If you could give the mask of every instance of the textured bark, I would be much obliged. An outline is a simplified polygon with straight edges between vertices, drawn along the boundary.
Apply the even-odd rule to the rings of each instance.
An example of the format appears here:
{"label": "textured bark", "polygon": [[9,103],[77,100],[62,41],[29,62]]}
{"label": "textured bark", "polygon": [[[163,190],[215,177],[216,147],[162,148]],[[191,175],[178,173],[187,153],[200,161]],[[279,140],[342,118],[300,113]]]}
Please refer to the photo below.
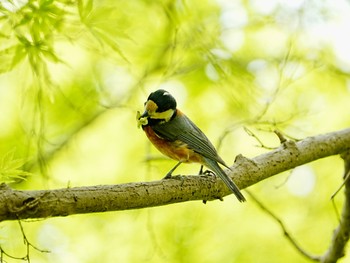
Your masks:
{"label": "textured bark", "polygon": [[[133,209],[158,206],[194,200],[208,200],[219,199],[231,193],[222,181],[212,176],[182,176],[171,179],[148,182],[132,183],[116,185],[105,185],[89,187],[80,187],[50,190],[28,191],[13,190],[3,183],[0,188],[0,221],[17,219],[53,217],[57,216]],[[251,159],[238,155],[229,173],[237,185],[242,189],[254,184],[279,173],[321,158],[342,153],[350,149],[350,129],[339,131],[307,138],[298,142],[284,141],[279,148]]]}

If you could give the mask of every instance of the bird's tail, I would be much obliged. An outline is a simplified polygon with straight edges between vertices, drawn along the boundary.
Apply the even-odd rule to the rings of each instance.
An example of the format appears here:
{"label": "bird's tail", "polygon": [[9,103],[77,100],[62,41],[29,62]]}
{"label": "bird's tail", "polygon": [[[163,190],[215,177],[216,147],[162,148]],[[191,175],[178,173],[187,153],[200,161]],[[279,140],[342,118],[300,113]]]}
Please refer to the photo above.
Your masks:
{"label": "bird's tail", "polygon": [[246,201],[245,197],[243,195],[240,191],[239,189],[229,176],[228,176],[218,164],[217,162],[208,158],[204,157],[205,165],[210,169],[218,176],[222,179],[227,186],[234,194],[240,202],[242,202]]}

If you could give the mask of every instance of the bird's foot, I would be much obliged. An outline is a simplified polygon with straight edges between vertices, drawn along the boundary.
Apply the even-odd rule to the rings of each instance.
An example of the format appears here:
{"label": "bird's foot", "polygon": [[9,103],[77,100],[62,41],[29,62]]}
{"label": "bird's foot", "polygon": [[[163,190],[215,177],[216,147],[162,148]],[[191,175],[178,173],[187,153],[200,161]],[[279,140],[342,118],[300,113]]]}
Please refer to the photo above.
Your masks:
{"label": "bird's foot", "polygon": [[172,175],[171,173],[167,173],[165,177],[162,178],[165,179],[172,179],[179,180],[183,181],[185,177],[186,176],[180,175]]}
{"label": "bird's foot", "polygon": [[215,173],[211,172],[213,171],[207,170],[203,171],[203,167],[205,166],[201,165],[200,170],[198,174],[201,175],[205,175],[212,176],[216,177]]}
{"label": "bird's foot", "polygon": [[185,177],[186,176],[180,175],[175,175],[171,177],[172,179],[179,180],[183,181]]}
{"label": "bird's foot", "polygon": [[170,179],[172,176],[172,174],[176,169],[182,162],[183,161],[179,161],[166,175],[163,179]]}
{"label": "bird's foot", "polygon": [[185,179],[186,176],[180,175],[173,175],[175,176],[171,176],[167,178],[163,178],[166,179],[170,179],[168,178],[180,181],[180,185],[181,187],[184,183]]}
{"label": "bird's foot", "polygon": [[171,174],[170,172],[166,174],[164,178],[163,176],[163,179],[171,179],[172,177],[172,172]]}
{"label": "bird's foot", "polygon": [[[224,201],[223,197],[216,197],[213,199],[217,199],[221,201]],[[202,200],[202,203],[205,204],[209,201],[207,200]]]}
{"label": "bird's foot", "polygon": [[209,170],[207,170],[202,173],[205,175],[216,177],[216,174],[213,172]]}

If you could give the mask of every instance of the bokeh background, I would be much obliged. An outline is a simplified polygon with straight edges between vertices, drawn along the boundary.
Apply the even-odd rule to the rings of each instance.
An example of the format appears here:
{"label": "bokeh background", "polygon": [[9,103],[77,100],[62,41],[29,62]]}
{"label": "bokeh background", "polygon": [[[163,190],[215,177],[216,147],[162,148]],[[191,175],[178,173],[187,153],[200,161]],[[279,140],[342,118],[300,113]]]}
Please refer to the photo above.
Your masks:
{"label": "bokeh background", "polygon": [[[141,110],[149,93],[159,88],[166,89],[176,97],[179,106],[210,138],[227,164],[232,164],[237,154],[253,157],[279,145],[279,141],[272,131],[278,129],[289,138],[297,139],[345,128],[350,126],[350,2],[343,0],[328,1],[238,0],[194,1],[99,0],[0,0],[0,179],[15,188],[26,190],[59,188],[158,180],[176,163],[163,157],[150,145],[142,131],[136,127],[136,111]],[[255,204],[247,194],[248,202],[240,205],[233,196],[225,197],[224,202],[191,202],[139,210],[22,221],[22,226],[28,240],[37,247],[51,252],[45,253],[29,247],[30,262],[269,262],[309,262],[289,244],[278,224]],[[343,202],[341,192],[335,199],[335,209],[330,198],[342,182],[343,162],[336,156],[314,162],[279,175],[253,186],[249,190],[284,222],[288,230],[303,248],[312,254],[321,254],[327,249],[334,229],[338,223],[337,213]],[[0,222],[0,244],[5,253],[22,258],[28,254],[18,222]],[[196,174],[199,165],[182,165],[177,172],[183,174]],[[20,261],[4,255],[6,262]]]}

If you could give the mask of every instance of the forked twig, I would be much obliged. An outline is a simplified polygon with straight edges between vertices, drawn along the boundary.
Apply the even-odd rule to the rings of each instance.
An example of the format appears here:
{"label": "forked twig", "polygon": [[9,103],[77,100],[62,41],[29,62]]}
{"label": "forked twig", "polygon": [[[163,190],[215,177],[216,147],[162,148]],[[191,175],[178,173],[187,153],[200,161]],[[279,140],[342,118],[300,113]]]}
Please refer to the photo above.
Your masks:
{"label": "forked twig", "polygon": [[316,262],[320,261],[320,257],[318,256],[313,255],[304,250],[291,235],[289,232],[281,219],[269,209],[254,195],[248,190],[244,190],[261,209],[275,220],[280,226],[282,230],[284,235],[291,244],[297,250],[304,256],[307,258]]}

